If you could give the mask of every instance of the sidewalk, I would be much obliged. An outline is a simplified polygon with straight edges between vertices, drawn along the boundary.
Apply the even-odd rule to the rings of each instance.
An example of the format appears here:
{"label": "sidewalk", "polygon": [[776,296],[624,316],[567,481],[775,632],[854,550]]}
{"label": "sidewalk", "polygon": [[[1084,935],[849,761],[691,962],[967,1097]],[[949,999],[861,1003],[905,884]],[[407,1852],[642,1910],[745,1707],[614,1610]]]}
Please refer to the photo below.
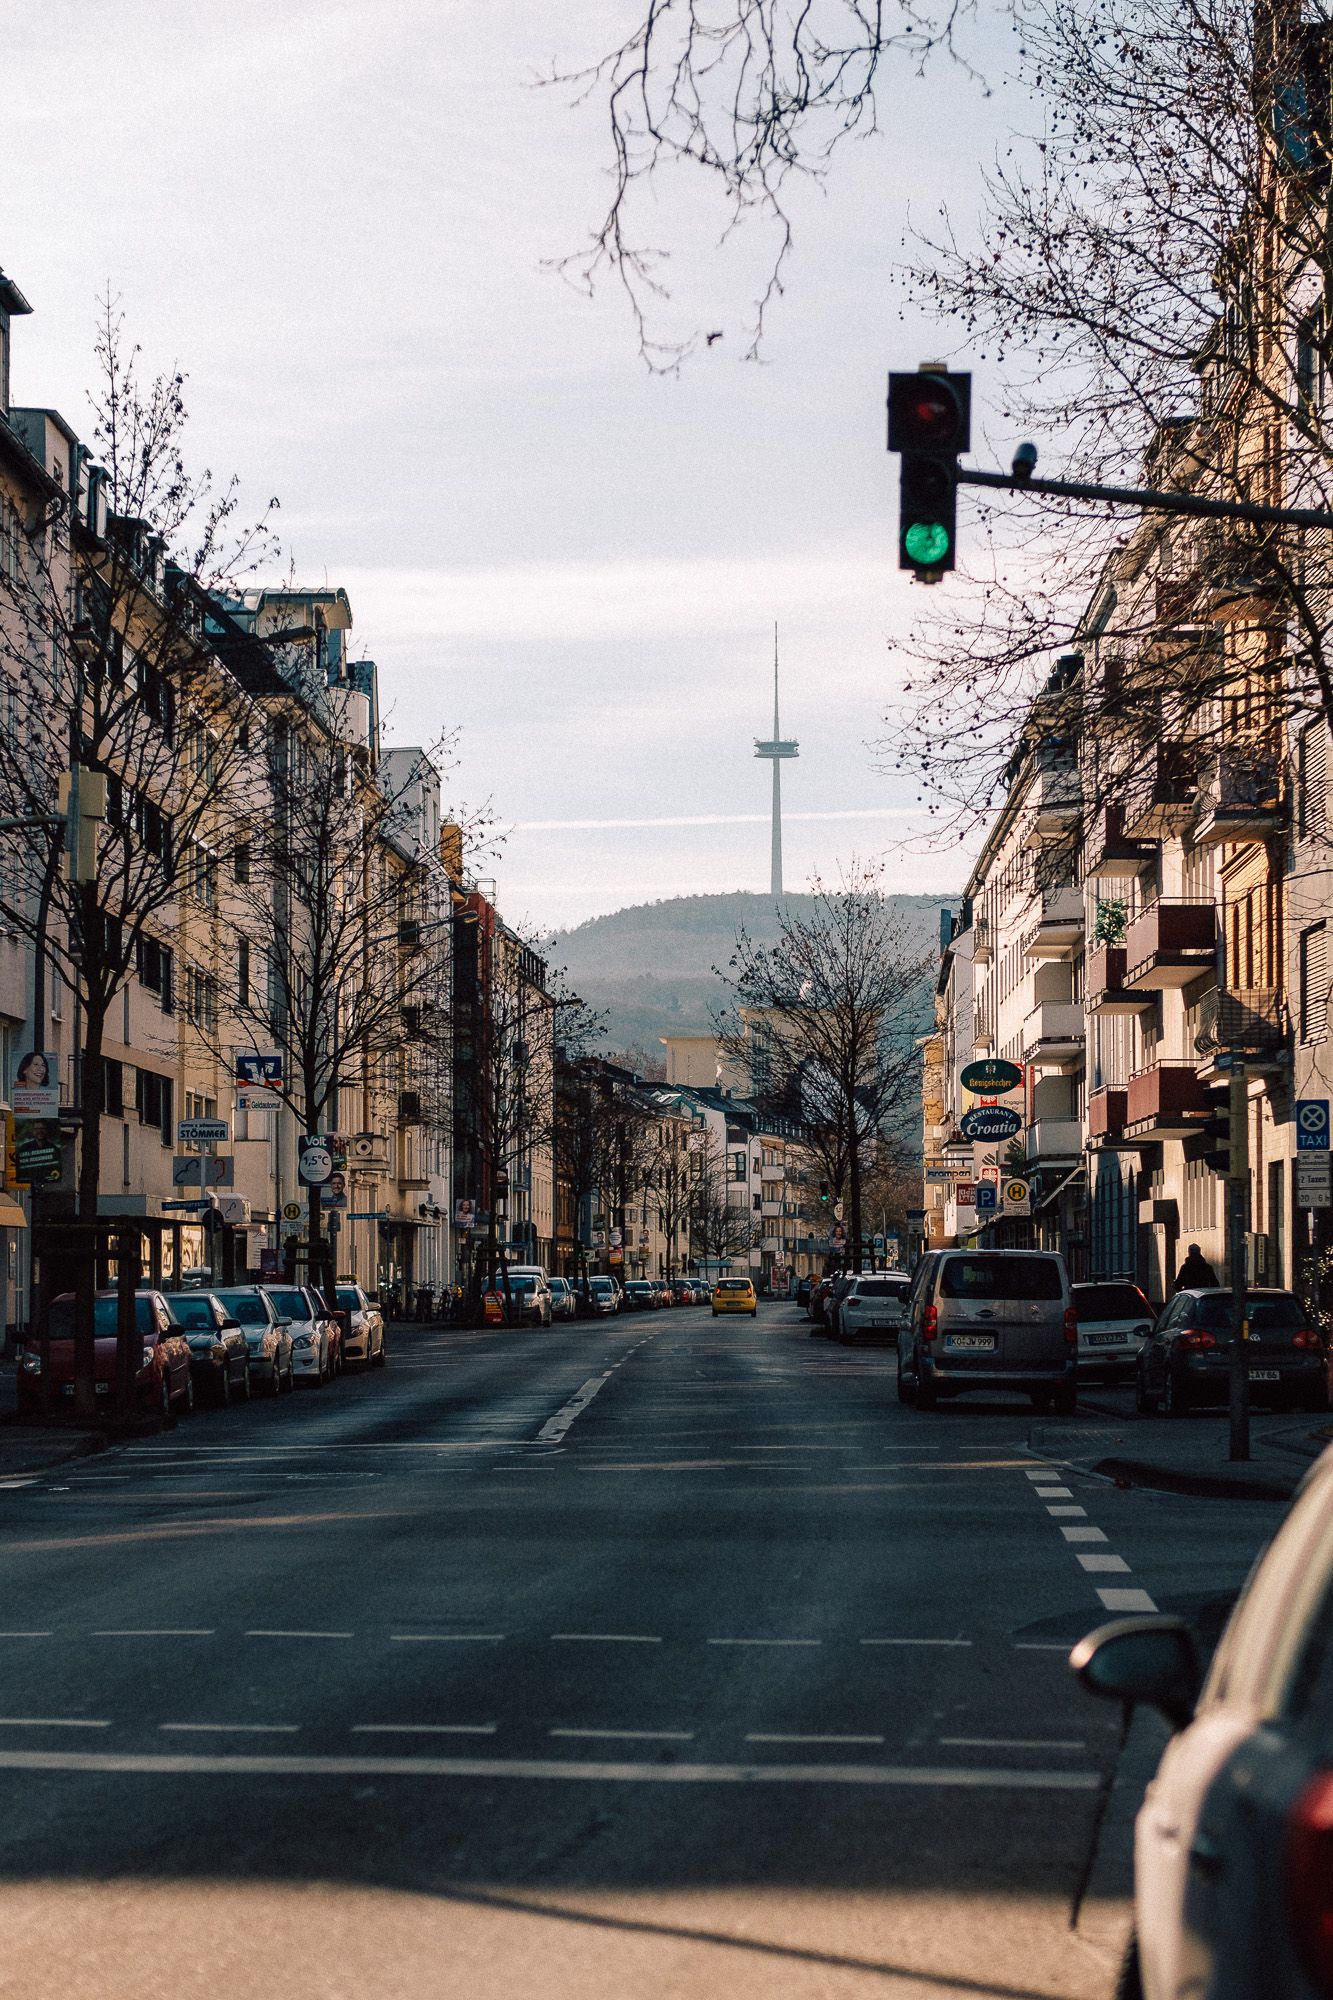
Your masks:
{"label": "sidewalk", "polygon": [[1090,1388],[1080,1396],[1080,1409],[1093,1423],[1041,1426],[1033,1431],[1034,1442],[1069,1464],[1125,1484],[1208,1497],[1287,1501],[1310,1465],[1333,1441],[1333,1419],[1328,1414],[1252,1412],[1250,1427],[1251,1460],[1235,1464],[1228,1460],[1228,1419],[1225,1410],[1195,1412],[1180,1420],[1136,1415],[1126,1393]]}
{"label": "sidewalk", "polygon": [[17,1413],[17,1378],[14,1362],[0,1362],[0,1486],[10,1479],[40,1473],[66,1462],[104,1449],[108,1439],[99,1432],[78,1429],[68,1424],[20,1423]]}

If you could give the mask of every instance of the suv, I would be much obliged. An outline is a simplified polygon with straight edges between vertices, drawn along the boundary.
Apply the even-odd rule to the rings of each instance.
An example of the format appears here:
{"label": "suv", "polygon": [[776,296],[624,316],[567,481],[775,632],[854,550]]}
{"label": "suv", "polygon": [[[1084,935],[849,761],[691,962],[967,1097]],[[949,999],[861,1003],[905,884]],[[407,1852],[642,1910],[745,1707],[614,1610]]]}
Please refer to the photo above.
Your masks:
{"label": "suv", "polygon": [[1070,1414],[1076,1405],[1077,1324],[1063,1257],[1056,1253],[1031,1250],[950,1250],[927,1252],[913,1276],[905,1326],[898,1339],[897,1387],[900,1401],[933,1410],[939,1399],[974,1389],[1025,1391],[1036,1407]]}

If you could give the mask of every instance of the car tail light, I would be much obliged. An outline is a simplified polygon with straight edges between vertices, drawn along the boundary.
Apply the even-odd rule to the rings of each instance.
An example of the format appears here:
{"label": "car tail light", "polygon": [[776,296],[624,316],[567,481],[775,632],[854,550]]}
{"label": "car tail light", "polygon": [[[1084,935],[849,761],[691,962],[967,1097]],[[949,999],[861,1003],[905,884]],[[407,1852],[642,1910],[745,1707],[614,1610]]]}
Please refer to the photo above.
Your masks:
{"label": "car tail light", "polygon": [[1193,1330],[1180,1336],[1178,1344],[1182,1349],[1194,1352],[1217,1348],[1217,1341],[1214,1335],[1206,1330]]}
{"label": "car tail light", "polygon": [[1298,1349],[1318,1351],[1322,1345],[1321,1337],[1317,1331],[1308,1328],[1298,1331],[1293,1338],[1293,1346]]}
{"label": "car tail light", "polygon": [[928,1342],[933,1341],[937,1337],[938,1323],[938,1314],[936,1306],[932,1304],[926,1307],[923,1316],[923,1339]]}
{"label": "car tail light", "polygon": [[1078,1337],[1078,1323],[1076,1309],[1072,1305],[1065,1308],[1064,1319],[1064,1337],[1067,1344],[1076,1345]]}
{"label": "car tail light", "polygon": [[1333,1996],[1333,1772],[1322,1772],[1308,1784],[1295,1803],[1288,1821],[1285,1854],[1288,1907],[1296,1950],[1309,1977],[1320,1992]]}

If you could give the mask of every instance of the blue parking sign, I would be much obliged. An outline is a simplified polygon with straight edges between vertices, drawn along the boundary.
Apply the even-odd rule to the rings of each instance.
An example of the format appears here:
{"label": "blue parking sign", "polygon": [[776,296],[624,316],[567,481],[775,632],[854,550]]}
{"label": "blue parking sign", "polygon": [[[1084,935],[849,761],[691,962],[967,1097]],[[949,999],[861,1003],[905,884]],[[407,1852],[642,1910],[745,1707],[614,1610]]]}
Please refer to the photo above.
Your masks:
{"label": "blue parking sign", "polygon": [[979,1181],[976,1186],[975,1207],[978,1213],[996,1210],[998,1203],[998,1191],[995,1183],[987,1181]]}
{"label": "blue parking sign", "polygon": [[1328,1100],[1299,1099],[1295,1107],[1298,1151],[1328,1151],[1330,1147],[1330,1109]]}

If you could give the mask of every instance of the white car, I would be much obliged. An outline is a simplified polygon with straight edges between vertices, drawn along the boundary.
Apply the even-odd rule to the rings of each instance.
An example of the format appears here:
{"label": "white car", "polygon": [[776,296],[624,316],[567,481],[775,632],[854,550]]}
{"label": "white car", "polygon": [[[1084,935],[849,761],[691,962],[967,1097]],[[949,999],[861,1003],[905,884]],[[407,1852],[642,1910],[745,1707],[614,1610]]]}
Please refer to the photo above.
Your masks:
{"label": "white car", "polygon": [[349,1316],[342,1349],[344,1361],[379,1367],[384,1366],[386,1358],[384,1322],[377,1302],[372,1300],[358,1284],[338,1284],[335,1294],[337,1308]]}
{"label": "white car", "polygon": [[1078,1375],[1132,1376],[1140,1349],[1151,1334],[1156,1314],[1145,1294],[1128,1279],[1073,1283],[1071,1293],[1078,1329],[1076,1364]]}
{"label": "white car", "polygon": [[314,1294],[304,1286],[265,1285],[261,1288],[267,1295],[280,1317],[289,1319],[292,1344],[292,1366],[294,1379],[306,1381],[316,1387],[324,1386],[336,1372],[339,1343],[331,1337],[336,1328]]}
{"label": "white car", "polygon": [[576,1316],[576,1293],[570,1280],[558,1277],[554,1277],[549,1280],[553,1318],[572,1319]]}
{"label": "white car", "polygon": [[1332,1448],[1316,1463],[1233,1612],[1201,1689],[1191,1632],[1181,1619],[1159,1615],[1120,1619],[1093,1632],[1074,1649],[1070,1663],[1088,1690],[1119,1702],[1143,1702],[1158,1708],[1174,1731],[1137,1817],[1135,1843],[1135,1934],[1118,1991],[1127,2000],[1310,2000],[1333,1993],[1333,1453]]}

